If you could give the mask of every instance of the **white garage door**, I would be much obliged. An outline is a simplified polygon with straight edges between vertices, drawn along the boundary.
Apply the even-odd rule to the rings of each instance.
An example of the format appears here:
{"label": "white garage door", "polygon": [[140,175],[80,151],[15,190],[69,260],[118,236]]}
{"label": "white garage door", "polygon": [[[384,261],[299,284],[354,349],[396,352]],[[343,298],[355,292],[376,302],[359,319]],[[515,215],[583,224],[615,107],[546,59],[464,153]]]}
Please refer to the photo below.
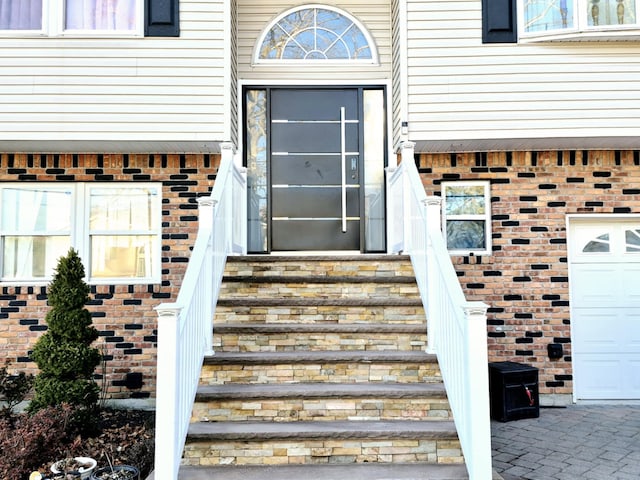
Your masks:
{"label": "white garage door", "polygon": [[570,263],[572,345],[575,397],[579,400],[607,400],[640,399],[640,219],[609,219],[597,221],[570,219]]}

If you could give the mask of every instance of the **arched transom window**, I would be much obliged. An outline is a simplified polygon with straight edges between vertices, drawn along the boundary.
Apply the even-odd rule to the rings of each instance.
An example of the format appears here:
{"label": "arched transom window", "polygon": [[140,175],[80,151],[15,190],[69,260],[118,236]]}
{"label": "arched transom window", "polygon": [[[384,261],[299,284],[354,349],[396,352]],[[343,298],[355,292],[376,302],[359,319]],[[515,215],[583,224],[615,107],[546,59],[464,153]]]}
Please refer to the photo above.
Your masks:
{"label": "arched transom window", "polygon": [[366,30],[352,17],[344,12],[328,6],[306,5],[288,11],[275,19],[265,31],[259,41],[254,60],[258,63],[281,61],[355,61],[369,63],[377,63],[377,54],[371,38]]}

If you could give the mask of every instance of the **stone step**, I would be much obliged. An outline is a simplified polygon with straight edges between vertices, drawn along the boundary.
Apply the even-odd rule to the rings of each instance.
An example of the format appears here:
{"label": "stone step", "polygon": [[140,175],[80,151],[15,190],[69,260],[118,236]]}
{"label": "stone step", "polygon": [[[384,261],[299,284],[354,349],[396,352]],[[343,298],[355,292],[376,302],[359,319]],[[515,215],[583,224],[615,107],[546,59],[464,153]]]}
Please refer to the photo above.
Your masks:
{"label": "stone step", "polygon": [[469,479],[465,465],[425,464],[420,463],[408,464],[391,464],[361,463],[346,465],[317,465],[253,466],[186,467],[180,468],[179,480],[208,480],[212,479],[221,480],[289,480],[294,479],[317,480],[463,480]]}
{"label": "stone step", "polygon": [[451,413],[443,384],[406,384],[390,383],[368,384],[361,383],[355,384],[313,383],[315,384],[251,385],[213,385],[201,386],[198,390],[191,421],[272,421],[276,422],[289,421],[384,420],[428,420],[437,421],[451,418]]}
{"label": "stone step", "polygon": [[263,422],[198,422],[190,424],[183,459],[183,465],[247,465],[335,463],[359,463],[363,462],[396,463],[422,462],[427,463],[464,463],[455,427],[452,421],[422,421],[398,420],[393,421]]}
{"label": "stone step", "polygon": [[370,325],[365,323],[355,324],[301,324],[297,323],[285,324],[271,324],[228,323],[215,326],[214,335],[214,349],[227,352],[258,352],[340,350],[424,350],[426,346],[426,327],[418,324],[410,325]]}
{"label": "stone step", "polygon": [[394,324],[413,324],[426,325],[425,313],[420,299],[390,299],[374,301],[367,304],[357,303],[348,300],[334,301],[308,299],[303,302],[298,299],[288,299],[281,301],[277,299],[263,300],[248,299],[221,300],[217,304],[214,325],[218,326],[227,323],[259,323],[270,324],[285,323],[350,324],[360,323],[389,325]]}
{"label": "stone step", "polygon": [[414,272],[408,256],[396,255],[344,255],[334,256],[312,255],[250,255],[246,256],[233,256],[228,258],[225,270],[225,277],[233,277],[260,276],[264,275],[271,276],[353,276],[380,277],[413,276]]}
{"label": "stone step", "polygon": [[442,381],[436,356],[418,351],[403,352],[396,351],[307,351],[301,352],[236,353],[232,352],[219,352],[214,355],[205,357],[200,380],[201,384],[256,383],[305,383],[328,382],[336,383],[383,382],[411,383],[418,382],[432,383]]}

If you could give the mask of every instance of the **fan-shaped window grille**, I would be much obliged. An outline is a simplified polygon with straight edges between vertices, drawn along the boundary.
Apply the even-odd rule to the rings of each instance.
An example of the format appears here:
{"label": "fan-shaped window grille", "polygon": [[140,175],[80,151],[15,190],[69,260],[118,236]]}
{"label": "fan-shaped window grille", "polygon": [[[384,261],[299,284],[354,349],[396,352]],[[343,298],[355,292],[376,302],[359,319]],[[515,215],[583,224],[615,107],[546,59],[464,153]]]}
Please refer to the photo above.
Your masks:
{"label": "fan-shaped window grille", "polygon": [[347,14],[327,6],[304,6],[287,12],[275,19],[265,31],[258,44],[255,61],[259,63],[275,61],[359,61],[367,63],[377,63],[377,57],[372,40],[364,28],[353,18]]}

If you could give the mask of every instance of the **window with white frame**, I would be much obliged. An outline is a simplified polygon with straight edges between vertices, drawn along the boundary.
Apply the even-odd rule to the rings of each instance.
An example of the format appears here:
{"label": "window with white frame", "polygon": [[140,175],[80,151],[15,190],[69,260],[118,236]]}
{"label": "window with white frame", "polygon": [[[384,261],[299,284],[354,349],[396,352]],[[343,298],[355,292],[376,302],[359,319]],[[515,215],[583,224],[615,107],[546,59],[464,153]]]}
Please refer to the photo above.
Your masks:
{"label": "window with white frame", "polygon": [[640,28],[637,16],[637,0],[520,0],[521,22],[520,32],[522,37],[571,33],[577,33],[622,31]]}
{"label": "window with white frame", "polygon": [[464,255],[486,255],[491,254],[490,182],[480,181],[442,182],[442,195],[443,203],[442,208],[444,232],[447,248],[451,254]]}
{"label": "window with white frame", "polygon": [[36,183],[24,184],[0,183],[0,266],[1,280],[5,282],[43,282],[51,279],[58,261],[73,246],[85,263],[88,280],[93,283],[158,283],[160,274],[161,212],[161,184],[87,183],[62,184],[58,183]]}
{"label": "window with white frame", "polygon": [[143,34],[143,5],[142,0],[0,0],[0,33],[51,35],[125,35],[132,36]]}

